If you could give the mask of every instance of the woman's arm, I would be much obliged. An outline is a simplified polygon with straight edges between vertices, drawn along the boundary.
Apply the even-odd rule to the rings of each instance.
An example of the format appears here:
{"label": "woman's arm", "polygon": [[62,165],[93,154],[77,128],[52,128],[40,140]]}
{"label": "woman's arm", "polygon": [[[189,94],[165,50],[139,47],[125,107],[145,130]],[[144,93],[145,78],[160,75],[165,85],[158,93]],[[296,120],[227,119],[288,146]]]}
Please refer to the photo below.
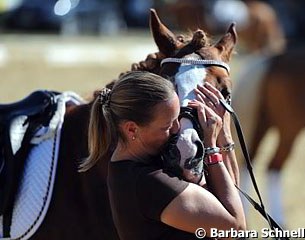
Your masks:
{"label": "woman's arm", "polygon": [[232,228],[236,230],[242,230],[246,227],[244,214],[242,204],[239,195],[227,170],[223,163],[219,163],[209,167],[208,171],[211,190],[211,192],[195,184],[190,183],[187,188],[172,201],[167,206],[163,211],[161,215],[161,221],[166,224],[181,230],[186,231],[191,233],[195,233],[196,229],[201,228],[205,229],[207,236],[211,236],[211,228],[215,228],[219,230],[229,230]]}
{"label": "woman's arm", "polygon": [[225,151],[221,151],[223,157],[223,161],[228,171],[234,182],[238,187],[240,183],[240,179],[239,169],[238,165],[234,148],[234,144],[233,139],[231,133],[231,127],[230,122],[231,124],[231,119],[229,114],[230,113],[226,112],[223,119],[223,127],[219,134],[217,141],[217,146],[221,148],[222,149],[226,149]]}

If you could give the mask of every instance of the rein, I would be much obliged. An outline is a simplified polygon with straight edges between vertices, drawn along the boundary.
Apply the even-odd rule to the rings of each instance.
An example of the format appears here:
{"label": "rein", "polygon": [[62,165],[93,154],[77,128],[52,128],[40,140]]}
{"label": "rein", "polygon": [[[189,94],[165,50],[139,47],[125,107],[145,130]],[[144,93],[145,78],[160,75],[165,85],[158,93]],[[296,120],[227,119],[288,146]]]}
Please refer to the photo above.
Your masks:
{"label": "rein", "polygon": [[[254,200],[246,193],[240,189],[237,185],[235,185],[236,187],[243,195],[253,206],[268,222],[268,223],[272,230],[278,229],[282,231],[284,231],[280,225],[269,215],[265,209],[256,181],[253,171],[253,168],[251,163],[249,154],[244,138],[243,132],[238,118],[233,108],[227,102],[220,98],[220,102],[225,109],[231,114],[237,133],[240,144],[246,163],[249,174],[256,193],[259,199],[259,203],[258,203]],[[288,236],[283,238],[284,239],[289,240]],[[280,238],[275,238],[278,239]]]}
{"label": "rein", "polygon": [[[249,153],[247,147],[245,143],[243,132],[238,118],[230,103],[220,98],[220,102],[227,111],[231,114],[237,133],[240,144],[246,163],[249,174],[256,193],[260,202],[258,203],[236,185],[235,186],[241,193],[253,206],[267,221],[269,225],[272,230],[278,229],[279,230],[284,231],[280,225],[269,215],[265,209],[260,192],[259,191],[253,171],[253,168],[251,164]],[[161,61],[161,66],[165,63],[175,63],[195,65],[216,66],[224,68],[230,73],[230,68],[228,64],[222,61],[212,60],[197,59],[187,58],[183,59],[177,58],[166,58]],[[194,112],[187,107],[181,107],[179,119],[183,117],[188,118],[193,124],[194,128],[197,132],[202,140],[203,140],[202,134],[199,134],[201,128],[199,123]],[[289,240],[288,236],[280,239],[284,239]]]}

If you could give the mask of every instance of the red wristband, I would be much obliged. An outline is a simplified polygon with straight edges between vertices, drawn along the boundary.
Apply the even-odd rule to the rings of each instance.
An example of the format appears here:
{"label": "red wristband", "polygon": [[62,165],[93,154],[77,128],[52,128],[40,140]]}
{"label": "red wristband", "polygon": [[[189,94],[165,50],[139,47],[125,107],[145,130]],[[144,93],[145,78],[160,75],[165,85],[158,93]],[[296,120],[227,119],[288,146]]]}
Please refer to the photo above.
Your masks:
{"label": "red wristband", "polygon": [[222,154],[218,153],[214,153],[214,154],[207,155],[205,159],[206,164],[209,165],[213,165],[223,161],[223,159]]}

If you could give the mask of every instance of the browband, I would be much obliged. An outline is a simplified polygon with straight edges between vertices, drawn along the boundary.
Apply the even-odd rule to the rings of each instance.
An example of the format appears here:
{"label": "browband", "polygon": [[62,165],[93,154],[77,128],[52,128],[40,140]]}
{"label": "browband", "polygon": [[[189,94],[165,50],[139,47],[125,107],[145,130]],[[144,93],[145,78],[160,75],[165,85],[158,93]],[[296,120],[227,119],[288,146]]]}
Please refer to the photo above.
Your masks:
{"label": "browband", "polygon": [[187,58],[166,58],[161,61],[161,66],[165,63],[176,63],[189,64],[196,65],[213,66],[213,65],[216,66],[222,67],[226,69],[228,73],[230,72],[230,68],[228,64],[222,61],[212,60],[197,59]]}

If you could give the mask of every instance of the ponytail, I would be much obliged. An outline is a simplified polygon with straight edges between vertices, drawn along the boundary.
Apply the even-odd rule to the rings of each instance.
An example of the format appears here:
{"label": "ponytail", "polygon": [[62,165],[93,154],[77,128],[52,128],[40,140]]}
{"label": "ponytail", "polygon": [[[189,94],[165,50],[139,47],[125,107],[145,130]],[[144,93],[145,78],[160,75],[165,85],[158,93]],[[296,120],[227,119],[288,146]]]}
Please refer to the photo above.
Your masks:
{"label": "ponytail", "polygon": [[112,144],[116,141],[117,136],[113,136],[116,132],[111,131],[113,123],[111,119],[111,115],[108,102],[109,97],[109,93],[106,89],[106,93],[104,88],[96,97],[94,101],[92,106],[90,119],[88,131],[88,143],[89,155],[80,165],[79,171],[84,172],[88,170],[96,164],[99,160],[109,156],[112,150],[111,148]]}

